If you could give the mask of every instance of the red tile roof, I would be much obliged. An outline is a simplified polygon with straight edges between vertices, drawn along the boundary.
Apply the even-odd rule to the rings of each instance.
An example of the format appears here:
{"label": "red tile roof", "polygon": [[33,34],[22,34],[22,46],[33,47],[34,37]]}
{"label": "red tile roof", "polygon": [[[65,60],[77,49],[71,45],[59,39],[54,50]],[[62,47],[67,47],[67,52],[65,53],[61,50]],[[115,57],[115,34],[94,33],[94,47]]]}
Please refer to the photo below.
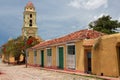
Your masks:
{"label": "red tile roof", "polygon": [[42,42],[37,45],[36,45],[33,47],[31,48],[37,48],[46,47],[52,45],[63,43],[72,41],[77,40],[88,39],[92,39],[105,35],[102,33],[94,30],[90,30],[84,29],[86,30],[82,30],[71,33],[62,37],[51,40],[46,41]]}

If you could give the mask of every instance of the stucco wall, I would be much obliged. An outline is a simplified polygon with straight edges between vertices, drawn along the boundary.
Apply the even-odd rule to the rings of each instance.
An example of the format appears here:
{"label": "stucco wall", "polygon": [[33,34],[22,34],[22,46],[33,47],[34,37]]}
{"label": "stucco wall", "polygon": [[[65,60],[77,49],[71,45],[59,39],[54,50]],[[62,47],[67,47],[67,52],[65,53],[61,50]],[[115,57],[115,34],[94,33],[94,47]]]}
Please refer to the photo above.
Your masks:
{"label": "stucco wall", "polygon": [[64,69],[67,69],[67,62],[66,64],[67,60],[67,46],[66,45],[62,45],[64,48]]}
{"label": "stucco wall", "polygon": [[15,61],[14,57],[11,56],[9,59],[10,64],[11,63],[15,63]]}
{"label": "stucco wall", "polygon": [[93,47],[93,60],[94,58],[93,63],[93,72],[92,70],[93,74],[101,75],[103,72],[103,75],[110,76],[118,76],[118,70],[119,72],[118,68],[117,55],[116,46],[119,41],[120,43],[120,34],[113,34],[115,35],[110,35],[102,37],[100,41],[99,40],[99,45],[97,49],[95,50]]}
{"label": "stucco wall", "polygon": [[40,50],[37,50],[36,62],[36,64],[40,66],[41,62],[40,63],[41,59],[40,54]]}
{"label": "stucco wall", "polygon": [[28,53],[29,54],[28,59],[28,64],[34,65],[34,51],[33,50],[29,50]]}
{"label": "stucco wall", "polygon": [[84,48],[82,44],[83,44],[83,41],[79,41],[75,43],[76,48],[75,46],[76,50],[76,70],[83,72],[85,71],[84,66]]}
{"label": "stucco wall", "polygon": [[[16,63],[15,59],[11,54],[9,57],[9,62],[12,63]],[[8,57],[3,55],[5,54],[2,54],[2,61],[8,62],[8,59],[5,57]],[[19,59],[20,62],[23,61],[23,57],[24,58],[22,54],[20,57],[20,61]]]}
{"label": "stucco wall", "polygon": [[52,48],[51,46],[52,52],[52,67],[55,68],[57,67],[56,60],[57,62],[56,57],[56,51],[57,53],[56,48],[54,45]]}

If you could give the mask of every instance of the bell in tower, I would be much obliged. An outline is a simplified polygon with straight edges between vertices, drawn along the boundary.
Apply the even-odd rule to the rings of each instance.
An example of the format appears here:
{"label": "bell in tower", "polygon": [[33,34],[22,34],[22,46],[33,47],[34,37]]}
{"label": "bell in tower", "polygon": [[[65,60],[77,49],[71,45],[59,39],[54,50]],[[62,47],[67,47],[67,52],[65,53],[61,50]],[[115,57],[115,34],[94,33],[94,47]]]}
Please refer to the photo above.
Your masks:
{"label": "bell in tower", "polygon": [[38,29],[36,23],[36,13],[35,8],[32,2],[28,2],[24,9],[24,11],[23,16],[24,14],[23,21],[24,19],[22,30],[22,36],[27,36],[28,37],[32,36],[33,37],[37,37],[37,33]]}

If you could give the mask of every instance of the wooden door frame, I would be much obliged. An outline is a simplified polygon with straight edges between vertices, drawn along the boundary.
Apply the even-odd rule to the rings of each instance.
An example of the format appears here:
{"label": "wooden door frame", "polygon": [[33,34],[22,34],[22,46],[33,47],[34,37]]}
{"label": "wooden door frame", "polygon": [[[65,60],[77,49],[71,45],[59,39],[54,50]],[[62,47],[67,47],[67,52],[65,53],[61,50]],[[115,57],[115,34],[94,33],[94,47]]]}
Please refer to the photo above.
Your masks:
{"label": "wooden door frame", "polygon": [[58,54],[57,53],[58,57],[57,55],[58,60],[57,58],[58,62],[58,68],[62,69],[60,67],[60,62],[59,57],[60,59],[59,53],[60,55],[59,50],[59,48],[63,48],[63,70],[64,68],[64,47],[63,46],[59,46],[58,48],[57,46],[57,50]]}
{"label": "wooden door frame", "polygon": [[87,56],[88,52],[91,52],[91,69],[90,74],[92,71],[92,53],[91,49],[84,49],[84,67],[85,71],[84,69],[85,73],[89,73],[88,70],[88,59],[87,61],[88,57]]}
{"label": "wooden door frame", "polygon": [[[41,67],[44,67],[44,50],[41,50],[41,55],[40,56],[41,56]],[[43,65],[42,62],[43,62]],[[43,53],[42,52],[43,51]],[[43,56],[42,56],[43,55]],[[42,57],[43,57],[43,58]],[[43,60],[43,61],[42,60]]]}

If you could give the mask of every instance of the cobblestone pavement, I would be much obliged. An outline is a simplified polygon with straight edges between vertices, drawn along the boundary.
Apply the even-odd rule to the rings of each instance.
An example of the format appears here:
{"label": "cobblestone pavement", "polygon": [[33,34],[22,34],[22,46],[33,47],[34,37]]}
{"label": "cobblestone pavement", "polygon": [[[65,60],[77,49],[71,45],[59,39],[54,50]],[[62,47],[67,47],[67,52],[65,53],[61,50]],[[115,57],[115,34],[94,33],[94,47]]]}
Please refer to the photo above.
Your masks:
{"label": "cobblestone pavement", "polygon": [[44,70],[40,70],[40,68],[35,68],[31,67],[25,68],[25,65],[23,65],[15,66],[6,64],[0,63],[0,72],[1,72],[4,74],[0,74],[0,80],[97,80],[99,79],[95,79],[81,76],[68,74],[64,73],[61,73],[52,71]]}

